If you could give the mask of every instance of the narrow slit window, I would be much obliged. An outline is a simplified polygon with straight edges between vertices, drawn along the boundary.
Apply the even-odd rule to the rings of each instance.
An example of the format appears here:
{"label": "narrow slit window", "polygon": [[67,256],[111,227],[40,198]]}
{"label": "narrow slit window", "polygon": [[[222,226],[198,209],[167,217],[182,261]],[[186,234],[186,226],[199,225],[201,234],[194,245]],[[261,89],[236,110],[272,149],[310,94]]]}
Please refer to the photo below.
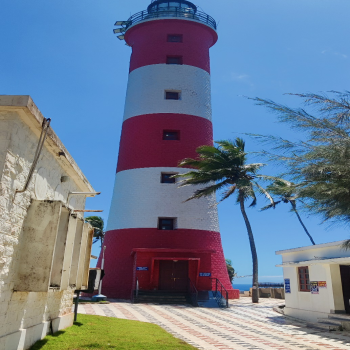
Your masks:
{"label": "narrow slit window", "polygon": [[310,287],[309,274],[309,270],[307,266],[303,266],[305,267],[300,267],[298,268],[299,286],[299,291],[306,292],[310,292]]}
{"label": "narrow slit window", "polygon": [[167,56],[167,62],[165,63],[172,65],[180,65],[184,64],[182,62],[182,57],[180,56]]}
{"label": "narrow slit window", "polygon": [[158,221],[158,229],[161,230],[174,230],[175,228],[175,219],[173,218],[159,218]]}
{"label": "narrow slit window", "polygon": [[165,98],[168,100],[180,100],[180,92],[166,91],[165,94]]}
{"label": "narrow slit window", "polygon": [[162,173],[161,176],[161,183],[172,184],[176,182],[176,179],[171,176],[173,176],[176,174],[172,173]]}
{"label": "narrow slit window", "polygon": [[178,131],[168,130],[164,130],[163,133],[163,140],[179,140],[180,138],[180,132]]}
{"label": "narrow slit window", "polygon": [[172,42],[181,43],[183,42],[183,35],[177,34],[169,34],[167,40],[168,42]]}

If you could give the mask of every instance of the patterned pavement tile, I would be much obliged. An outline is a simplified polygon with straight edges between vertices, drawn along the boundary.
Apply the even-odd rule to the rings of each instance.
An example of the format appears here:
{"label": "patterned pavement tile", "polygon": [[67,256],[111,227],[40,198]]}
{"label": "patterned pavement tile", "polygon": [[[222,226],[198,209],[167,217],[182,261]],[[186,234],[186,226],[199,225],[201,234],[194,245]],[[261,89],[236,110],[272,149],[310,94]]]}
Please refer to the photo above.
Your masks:
{"label": "patterned pavement tile", "polygon": [[273,349],[280,350],[317,350],[321,349],[336,350],[350,349],[350,333],[344,332],[323,332],[314,328],[308,328],[305,322],[287,318],[273,311],[273,307],[280,305],[282,301],[274,299],[260,299],[259,304],[252,304],[250,298],[242,298],[238,300],[232,301],[229,309],[219,309],[193,308],[192,306],[174,305],[142,304],[132,304],[125,301],[111,300],[111,304],[79,304],[78,313],[104,316],[153,323],[158,325],[168,332],[201,350],[240,350],[244,349],[259,350]]}

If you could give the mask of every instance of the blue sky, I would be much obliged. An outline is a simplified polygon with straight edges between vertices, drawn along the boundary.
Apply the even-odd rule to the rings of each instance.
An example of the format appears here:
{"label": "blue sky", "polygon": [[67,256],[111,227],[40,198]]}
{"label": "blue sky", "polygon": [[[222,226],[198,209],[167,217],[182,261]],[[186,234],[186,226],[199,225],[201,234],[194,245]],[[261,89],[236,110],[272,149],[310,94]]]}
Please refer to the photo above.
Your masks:
{"label": "blue sky", "polygon": [[[135,0],[128,2],[105,0],[49,0],[2,0],[0,67],[0,94],[31,95],[44,116],[52,119],[52,126],[97,191],[103,191],[100,197],[88,200],[86,209],[103,209],[103,217],[107,220],[115,173],[128,73],[130,50],[111,33],[116,20],[126,20],[130,15],[147,8],[149,0]],[[275,117],[242,96],[267,98],[294,106],[298,106],[299,100],[283,93],[316,92],[334,90],[343,91],[349,88],[350,75],[349,22],[350,4],[349,0],[216,0],[198,0],[197,4],[219,22],[219,41],[211,51],[214,140],[238,137],[240,133],[268,133],[293,138],[301,137],[284,125],[276,123]],[[281,205],[277,209],[262,213],[255,209],[247,209],[255,235],[259,259],[260,281],[282,281],[282,270],[274,266],[281,261],[274,251],[310,244],[297,220],[286,205]],[[239,275],[251,275],[251,256],[244,222],[233,198],[219,205],[220,223],[225,256],[231,259]],[[303,212],[302,216],[317,244],[349,238],[349,229],[340,226],[329,229],[317,219]],[[247,138],[248,150],[255,151],[262,147]],[[270,175],[279,171],[270,164],[263,170]],[[250,283],[250,278],[241,278],[236,283]],[[97,245],[93,254],[99,254]]]}

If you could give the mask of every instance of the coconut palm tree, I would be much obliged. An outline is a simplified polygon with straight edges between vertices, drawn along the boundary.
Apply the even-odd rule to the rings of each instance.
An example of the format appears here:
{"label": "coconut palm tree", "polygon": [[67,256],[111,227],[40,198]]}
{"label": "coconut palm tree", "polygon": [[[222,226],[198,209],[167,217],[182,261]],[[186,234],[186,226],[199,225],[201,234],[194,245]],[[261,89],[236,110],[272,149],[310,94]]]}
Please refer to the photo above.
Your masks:
{"label": "coconut palm tree", "polygon": [[227,140],[216,142],[216,146],[202,146],[197,149],[198,159],[186,158],[178,166],[197,169],[176,176],[184,179],[180,183],[180,187],[190,185],[204,185],[204,188],[198,189],[193,194],[187,201],[207,196],[211,196],[220,190],[222,194],[220,202],[228,198],[236,192],[238,201],[247,229],[251,250],[253,265],[253,285],[252,302],[256,304],[259,300],[258,293],[258,261],[255,243],[253,233],[245,208],[245,202],[249,199],[253,200],[249,206],[255,206],[257,201],[255,190],[265,195],[273,205],[273,199],[265,189],[259,185],[257,181],[266,178],[272,179],[263,175],[259,175],[258,171],[265,165],[260,163],[247,164],[247,154],[245,151],[245,143],[242,139],[238,138],[234,141]]}
{"label": "coconut palm tree", "polygon": [[296,192],[297,185],[293,183],[286,180],[281,180],[281,179],[274,182],[266,188],[269,193],[280,197],[280,200],[266,206],[260,210],[263,211],[271,208],[275,208],[275,204],[276,205],[282,202],[287,204],[290,203],[292,207],[292,211],[296,214],[299,221],[310,240],[313,245],[316,245],[312,237],[308,231],[299,214],[297,210],[296,203],[298,196]]}
{"label": "coconut palm tree", "polygon": [[104,221],[102,217],[96,216],[90,216],[85,218],[85,221],[91,224],[91,225],[94,229],[94,239],[93,243],[95,243],[99,241],[100,239],[101,243],[101,247],[103,246],[103,242],[105,234],[104,229]]}

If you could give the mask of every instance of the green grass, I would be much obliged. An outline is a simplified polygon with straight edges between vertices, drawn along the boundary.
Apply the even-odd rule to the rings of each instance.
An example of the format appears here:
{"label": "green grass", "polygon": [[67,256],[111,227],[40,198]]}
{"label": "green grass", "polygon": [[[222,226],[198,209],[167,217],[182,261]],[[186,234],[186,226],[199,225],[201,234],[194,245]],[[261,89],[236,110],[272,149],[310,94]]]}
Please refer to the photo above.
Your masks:
{"label": "green grass", "polygon": [[29,350],[88,350],[111,349],[144,350],[194,350],[195,348],[181,340],[177,339],[157,325],[136,321],[123,320],[115,318],[78,314],[78,321],[71,327],[56,333],[52,336],[48,336],[33,345]]}

